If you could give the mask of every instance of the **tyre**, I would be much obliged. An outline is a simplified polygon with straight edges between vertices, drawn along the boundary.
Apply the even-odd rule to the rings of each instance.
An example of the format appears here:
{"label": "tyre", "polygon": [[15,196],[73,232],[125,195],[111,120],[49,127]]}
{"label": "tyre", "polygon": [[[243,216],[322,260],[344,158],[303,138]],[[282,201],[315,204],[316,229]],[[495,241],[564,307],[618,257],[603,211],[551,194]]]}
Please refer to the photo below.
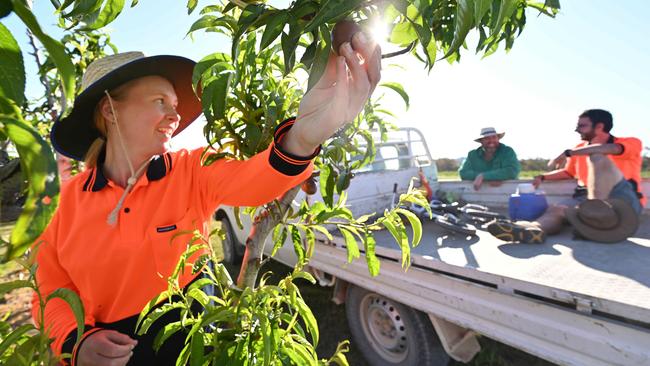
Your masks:
{"label": "tyre", "polygon": [[242,257],[238,248],[240,245],[236,238],[234,234],[233,228],[227,217],[222,217],[218,219],[221,223],[221,227],[225,234],[225,239],[221,241],[221,243],[223,254],[223,262],[230,264],[238,264],[242,261]]}
{"label": "tyre", "polygon": [[369,364],[373,366],[393,365],[412,366],[430,365],[435,366],[447,366],[449,357],[444,350],[427,315],[395,301],[385,297],[350,284],[348,288],[346,303],[346,311],[348,323],[354,345],[359,349]]}

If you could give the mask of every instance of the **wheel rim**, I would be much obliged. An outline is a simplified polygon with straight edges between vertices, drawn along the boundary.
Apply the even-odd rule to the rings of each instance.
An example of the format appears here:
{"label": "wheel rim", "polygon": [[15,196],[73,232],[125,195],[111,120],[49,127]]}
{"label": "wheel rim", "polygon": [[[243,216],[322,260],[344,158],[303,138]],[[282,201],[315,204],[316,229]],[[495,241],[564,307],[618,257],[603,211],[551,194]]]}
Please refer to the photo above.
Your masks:
{"label": "wheel rim", "polygon": [[408,354],[408,346],[406,330],[402,317],[395,306],[391,301],[376,294],[367,294],[362,300],[360,305],[362,329],[371,345],[380,356],[391,363],[399,363],[405,360]]}

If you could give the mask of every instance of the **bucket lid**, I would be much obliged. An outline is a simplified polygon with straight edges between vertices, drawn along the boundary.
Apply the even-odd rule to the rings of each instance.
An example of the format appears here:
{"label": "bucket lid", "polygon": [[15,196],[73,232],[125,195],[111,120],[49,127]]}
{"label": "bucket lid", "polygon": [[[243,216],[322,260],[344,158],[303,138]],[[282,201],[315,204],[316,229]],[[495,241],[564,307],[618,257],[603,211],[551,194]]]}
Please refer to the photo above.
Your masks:
{"label": "bucket lid", "polygon": [[517,187],[517,189],[516,193],[519,194],[528,194],[535,193],[535,188],[532,183],[519,183]]}

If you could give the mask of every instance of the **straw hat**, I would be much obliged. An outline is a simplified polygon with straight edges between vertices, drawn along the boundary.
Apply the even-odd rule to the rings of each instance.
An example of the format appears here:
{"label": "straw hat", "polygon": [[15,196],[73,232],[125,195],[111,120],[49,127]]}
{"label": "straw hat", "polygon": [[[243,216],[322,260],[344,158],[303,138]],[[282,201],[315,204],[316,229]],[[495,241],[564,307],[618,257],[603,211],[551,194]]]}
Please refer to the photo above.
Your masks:
{"label": "straw hat", "polygon": [[75,99],[73,108],[68,115],[55,121],[50,135],[53,146],[60,153],[68,157],[78,160],[83,160],[93,141],[101,135],[94,125],[93,118],[95,107],[104,95],[104,91],[110,91],[127,82],[140,77],[158,75],[170,81],[174,88],[178,98],[177,112],[181,117],[179,128],[175,131],[174,136],[179,133],[199,116],[202,110],[201,103],[193,89],[192,82],[192,75],[195,62],[189,59],[179,56],[163,55],[147,57],[141,52],[128,52],[107,56],[96,60],[89,65],[82,78],[81,92]]}
{"label": "straw hat", "polygon": [[495,136],[498,136],[500,140],[505,134],[505,132],[503,132],[497,133],[495,128],[493,127],[486,127],[481,129],[480,136],[474,139],[476,140],[473,141],[480,142],[482,141],[480,140],[486,137],[497,135]]}
{"label": "straw hat", "polygon": [[632,206],[628,203],[620,199],[607,199],[605,200],[594,199],[585,201],[574,207],[568,208],[566,212],[567,219],[579,234],[588,239],[599,242],[610,243],[622,241],[633,235],[639,227],[639,218]]}

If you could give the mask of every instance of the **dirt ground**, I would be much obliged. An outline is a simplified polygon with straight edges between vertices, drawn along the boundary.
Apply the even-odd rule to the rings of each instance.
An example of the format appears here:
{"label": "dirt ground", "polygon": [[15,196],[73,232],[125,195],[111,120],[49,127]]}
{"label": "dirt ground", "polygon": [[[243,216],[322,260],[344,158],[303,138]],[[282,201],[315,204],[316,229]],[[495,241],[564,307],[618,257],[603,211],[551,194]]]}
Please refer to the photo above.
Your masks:
{"label": "dirt ground", "polygon": [[[24,324],[31,321],[31,316],[30,312],[31,306],[32,293],[31,289],[26,288],[22,288],[0,297],[0,317],[9,316],[6,320],[14,327]],[[27,272],[22,270],[16,265],[7,265],[1,268],[2,274],[0,277],[0,283],[4,283],[16,280],[20,280],[27,279]]]}

